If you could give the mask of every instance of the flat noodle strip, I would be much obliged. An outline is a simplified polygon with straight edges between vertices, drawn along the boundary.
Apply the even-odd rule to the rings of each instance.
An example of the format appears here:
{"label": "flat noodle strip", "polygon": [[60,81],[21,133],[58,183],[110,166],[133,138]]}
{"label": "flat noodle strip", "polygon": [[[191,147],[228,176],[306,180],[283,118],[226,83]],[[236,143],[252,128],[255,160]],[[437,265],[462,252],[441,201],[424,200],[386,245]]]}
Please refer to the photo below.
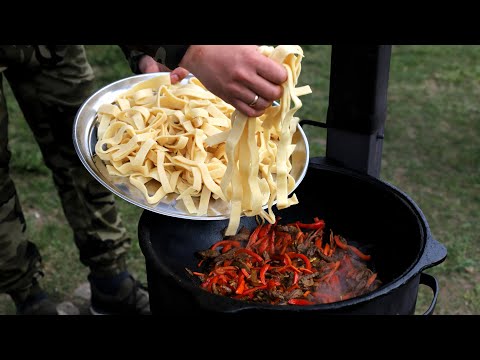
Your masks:
{"label": "flat noodle strip", "polygon": [[301,106],[301,101],[297,97],[311,93],[309,85],[296,88],[303,51],[298,45],[281,45],[275,48],[263,46],[259,48],[262,53],[287,68],[288,78],[283,85],[283,93],[279,106],[270,107],[260,118],[248,118],[207,90],[197,78],[190,78],[189,82],[171,85],[169,74],[161,75],[138,84],[122,94],[111,104],[102,104],[97,112],[97,136],[96,153],[105,164],[109,175],[129,178],[131,184],[139,190],[149,204],[155,205],[169,194],[177,194],[176,199],[182,202],[189,213],[197,215],[209,215],[212,200],[227,201],[230,206],[230,219],[226,235],[236,234],[242,213],[248,216],[258,215],[272,224],[276,220],[271,206],[276,202],[279,209],[298,203],[296,196],[288,197],[295,185],[295,179],[289,174],[292,168],[290,159],[295,147],[291,142],[299,120],[293,116]]}

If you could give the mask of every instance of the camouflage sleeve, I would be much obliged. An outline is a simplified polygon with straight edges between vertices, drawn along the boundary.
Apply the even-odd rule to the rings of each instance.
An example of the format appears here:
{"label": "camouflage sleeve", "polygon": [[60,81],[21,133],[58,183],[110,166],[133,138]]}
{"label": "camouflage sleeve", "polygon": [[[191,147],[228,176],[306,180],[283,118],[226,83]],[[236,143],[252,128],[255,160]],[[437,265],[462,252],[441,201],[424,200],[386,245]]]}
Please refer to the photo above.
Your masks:
{"label": "camouflage sleeve", "polygon": [[7,67],[13,64],[19,64],[26,65],[35,60],[40,64],[46,68],[55,68],[64,58],[67,47],[64,45],[0,45],[0,67],[4,66]]}
{"label": "camouflage sleeve", "polygon": [[158,62],[166,66],[172,70],[176,68],[182,59],[190,45],[119,45],[126,57],[131,69],[136,75],[141,73],[138,67],[138,63],[142,56],[147,55],[151,56]]}

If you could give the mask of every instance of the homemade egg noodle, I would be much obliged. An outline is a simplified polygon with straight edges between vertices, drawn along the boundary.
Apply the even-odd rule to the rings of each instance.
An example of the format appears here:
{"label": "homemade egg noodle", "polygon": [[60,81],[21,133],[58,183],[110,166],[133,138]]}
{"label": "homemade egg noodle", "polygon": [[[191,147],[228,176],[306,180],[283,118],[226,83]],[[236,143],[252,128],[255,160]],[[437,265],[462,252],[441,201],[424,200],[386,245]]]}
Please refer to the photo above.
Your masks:
{"label": "homemade egg noodle", "polygon": [[[259,51],[285,67],[289,78],[282,84],[283,94],[278,106],[270,106],[261,117],[249,118],[207,90],[197,78],[190,78],[187,83],[171,84],[168,73],[143,82],[118,96],[114,103],[102,104],[97,111],[97,142],[95,146],[96,155],[105,163],[109,175],[125,177],[141,192],[149,204],[156,204],[169,194],[178,194],[176,199],[182,201],[189,213],[201,216],[207,214],[211,198],[224,200],[230,204],[230,221],[225,235],[232,235],[236,233],[242,214],[249,216],[257,215],[273,224],[276,219],[271,207],[275,204],[279,210],[298,203],[296,196],[287,197],[295,186],[295,179],[289,174],[291,169],[290,157],[296,147],[291,143],[299,120],[293,115],[302,105],[299,96],[311,93],[310,86],[295,87],[300,73],[303,54],[301,47],[294,45],[280,45],[276,47],[260,46]],[[262,208],[267,205],[267,212]]]}

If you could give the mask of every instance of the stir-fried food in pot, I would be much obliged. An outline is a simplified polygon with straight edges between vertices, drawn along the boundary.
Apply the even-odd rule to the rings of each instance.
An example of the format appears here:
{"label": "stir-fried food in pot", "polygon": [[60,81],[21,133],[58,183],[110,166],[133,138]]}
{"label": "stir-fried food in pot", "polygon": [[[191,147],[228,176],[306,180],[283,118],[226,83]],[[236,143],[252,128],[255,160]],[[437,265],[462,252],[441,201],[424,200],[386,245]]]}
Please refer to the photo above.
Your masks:
{"label": "stir-fried food in pot", "polygon": [[345,300],[371,292],[381,285],[376,273],[371,270],[368,265],[371,261],[371,256],[364,253],[341,236],[329,232],[324,234],[325,222],[318,218],[314,218],[314,222],[310,223],[295,222],[281,225],[278,220],[273,224],[267,223],[256,227],[252,232],[243,227],[236,236],[226,237],[212,245],[209,249],[199,251],[195,254],[200,258],[198,271],[186,270],[193,276],[198,277],[203,289],[210,292],[242,300],[280,305],[308,305],[328,303]]}

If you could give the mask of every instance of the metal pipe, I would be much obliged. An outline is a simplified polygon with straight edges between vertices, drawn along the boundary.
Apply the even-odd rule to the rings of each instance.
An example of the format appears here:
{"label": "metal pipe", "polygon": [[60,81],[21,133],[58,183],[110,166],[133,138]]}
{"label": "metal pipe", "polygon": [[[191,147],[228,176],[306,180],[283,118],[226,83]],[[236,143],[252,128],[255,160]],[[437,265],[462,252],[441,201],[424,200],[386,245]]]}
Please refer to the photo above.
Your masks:
{"label": "metal pipe", "polygon": [[327,135],[326,158],[340,165],[378,178],[380,174],[384,129],[387,111],[387,94],[391,52],[391,45],[332,45],[329,105],[327,115]]}

